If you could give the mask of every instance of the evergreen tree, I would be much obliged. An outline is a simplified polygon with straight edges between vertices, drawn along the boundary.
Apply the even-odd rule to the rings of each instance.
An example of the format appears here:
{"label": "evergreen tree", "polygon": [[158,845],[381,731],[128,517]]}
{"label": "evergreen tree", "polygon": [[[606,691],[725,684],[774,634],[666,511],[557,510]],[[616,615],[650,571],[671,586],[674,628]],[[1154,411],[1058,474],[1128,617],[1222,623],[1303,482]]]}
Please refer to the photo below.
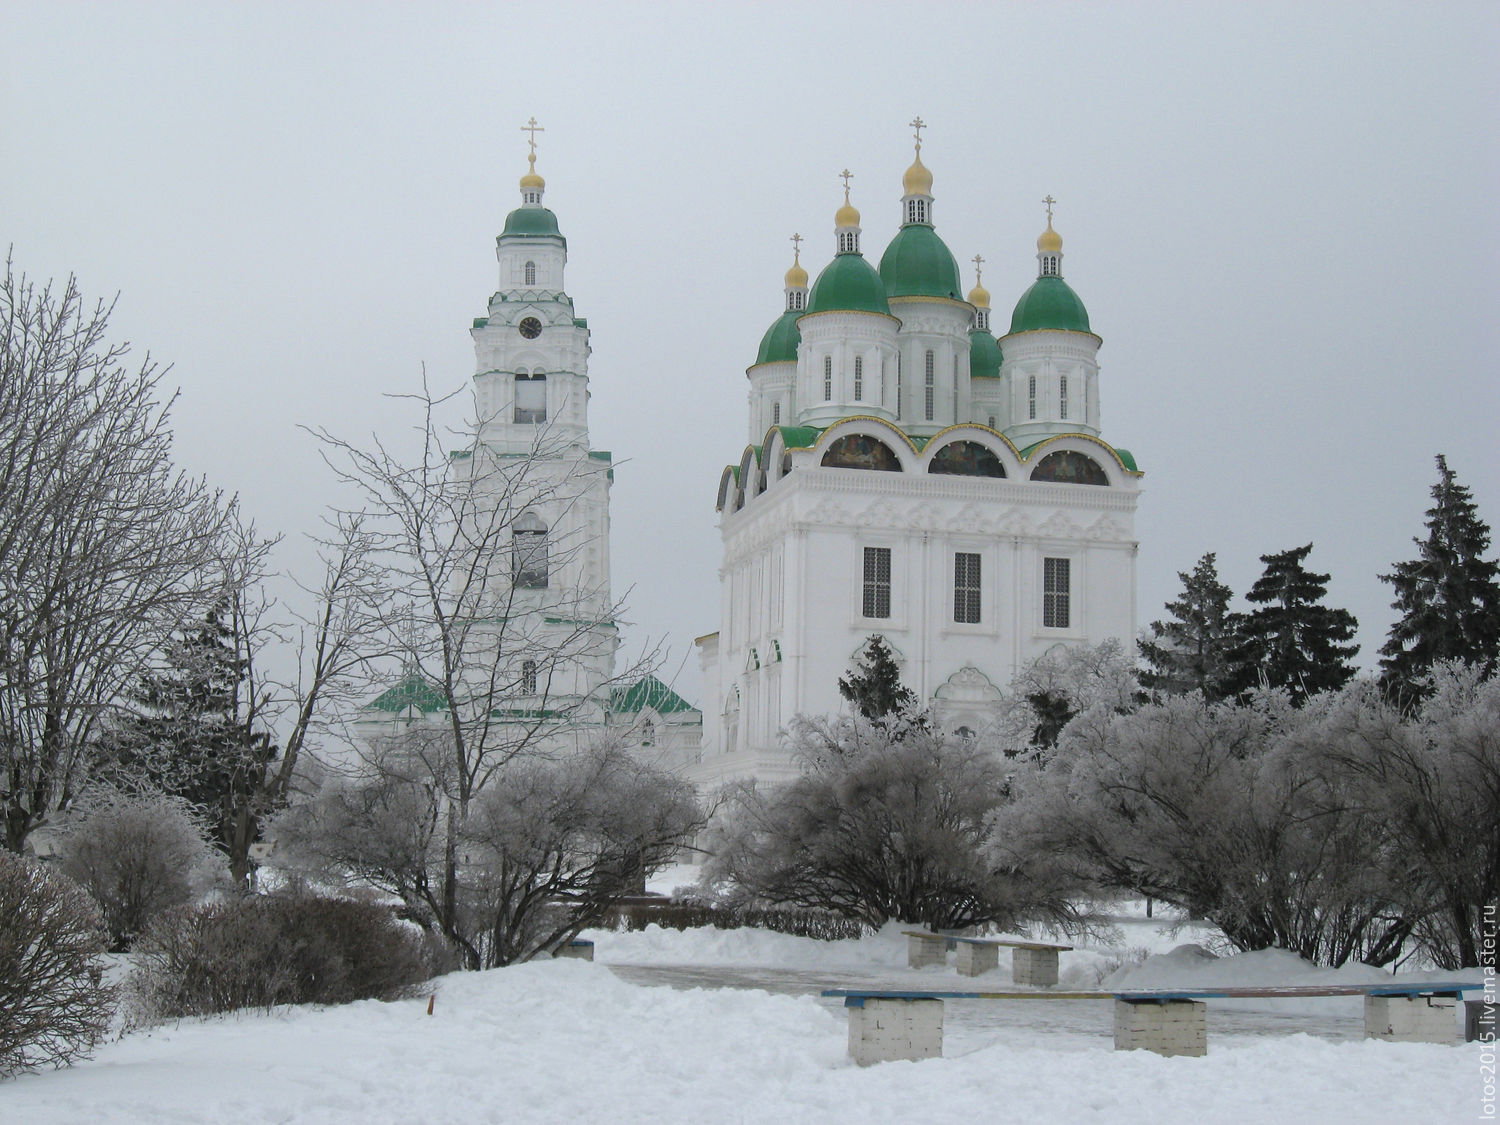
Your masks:
{"label": "evergreen tree", "polygon": [[128,783],[141,784],[184,800],[210,829],[214,846],[232,859],[235,879],[243,881],[250,871],[243,853],[257,833],[259,817],[268,810],[258,807],[267,772],[277,753],[268,733],[256,730],[253,720],[245,716],[246,663],[236,646],[233,630],[222,620],[229,608],[219,604],[200,622],[183,630],[165,654],[164,665],[144,675],[131,700],[133,712],[106,740],[105,751],[111,765],[105,771]]}
{"label": "evergreen tree", "polygon": [[1340,688],[1357,673],[1349,662],[1359,650],[1352,642],[1358,621],[1346,610],[1323,606],[1329,575],[1307,571],[1302,564],[1314,546],[1310,543],[1302,547],[1260,557],[1266,569],[1245,597],[1255,608],[1237,621],[1243,639],[1237,653],[1249,683],[1287,689],[1294,704],[1299,706],[1311,695]]}
{"label": "evergreen tree", "polygon": [[1232,591],[1218,579],[1214,552],[1202,556],[1191,573],[1178,572],[1184,588],[1181,597],[1165,604],[1171,619],[1150,623],[1151,636],[1139,639],[1140,652],[1150,669],[1141,674],[1142,685],[1150,690],[1170,695],[1199,691],[1210,702],[1232,697],[1244,687],[1242,669],[1234,660],[1240,641],[1235,626],[1239,618],[1228,609]]}
{"label": "evergreen tree", "polygon": [[854,705],[861,715],[870,720],[877,721],[900,716],[915,709],[918,701],[914,692],[901,683],[900,674],[893,655],[882,636],[872,635],[860,659],[847,677],[840,677],[839,693]]}
{"label": "evergreen tree", "polygon": [[1390,694],[1406,703],[1420,699],[1425,690],[1421,682],[1437,661],[1455,660],[1478,666],[1486,677],[1493,674],[1500,656],[1500,562],[1482,558],[1490,543],[1490,528],[1480,519],[1468,488],[1458,484],[1443,455],[1436,457],[1440,478],[1431,490],[1435,505],[1427,511],[1427,540],[1417,539],[1419,558],[1395,564],[1392,573],[1379,576],[1395,588],[1394,607],[1400,614],[1381,650],[1382,683]]}

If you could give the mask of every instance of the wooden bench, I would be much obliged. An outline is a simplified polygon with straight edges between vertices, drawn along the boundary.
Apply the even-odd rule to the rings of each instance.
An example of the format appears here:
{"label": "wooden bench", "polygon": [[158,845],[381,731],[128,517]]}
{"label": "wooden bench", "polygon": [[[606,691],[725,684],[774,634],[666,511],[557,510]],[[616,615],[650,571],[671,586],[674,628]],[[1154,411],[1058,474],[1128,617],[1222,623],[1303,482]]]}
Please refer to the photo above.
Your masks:
{"label": "wooden bench", "polygon": [[551,955],[555,958],[570,958],[594,961],[594,942],[590,940],[574,939],[558,946]]}
{"label": "wooden bench", "polygon": [[1452,1044],[1456,1037],[1456,1004],[1464,991],[1483,991],[1484,984],[1462,980],[1398,984],[1134,990],[969,992],[830,989],[822,992],[823,997],[842,997],[849,1015],[849,1054],[860,1065],[893,1060],[914,1060],[942,1056],[943,1003],[948,1000],[1113,1000],[1115,1050],[1144,1049],[1163,1055],[1203,1056],[1207,1051],[1205,1000],[1219,998],[1271,998],[1364,996],[1365,1037],[1395,1041]]}
{"label": "wooden bench", "polygon": [[957,973],[962,976],[975,976],[998,968],[998,949],[1003,946],[1013,948],[1012,983],[1051,986],[1058,983],[1058,952],[1072,950],[1070,946],[1014,940],[964,937],[924,931],[902,931],[908,938],[908,965],[912,968],[921,968],[931,964],[946,964],[946,950],[957,948]]}

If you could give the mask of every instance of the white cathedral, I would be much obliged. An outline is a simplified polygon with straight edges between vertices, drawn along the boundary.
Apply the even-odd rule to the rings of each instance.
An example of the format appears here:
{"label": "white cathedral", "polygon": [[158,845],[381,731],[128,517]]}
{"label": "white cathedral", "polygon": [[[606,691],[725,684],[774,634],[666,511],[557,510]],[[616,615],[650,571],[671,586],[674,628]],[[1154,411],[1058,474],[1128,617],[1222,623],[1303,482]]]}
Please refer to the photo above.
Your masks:
{"label": "white cathedral", "polygon": [[[589,331],[564,289],[567,246],[535,168],[535,132],[520,199],[496,241],[500,285],[473,326],[476,408],[484,423],[470,457],[493,464],[526,457],[546,485],[509,527],[508,596],[534,620],[537,653],[568,651],[565,668],[511,653],[516,714],[532,717],[549,702],[569,701],[569,742],[611,727],[706,790],[735,778],[785,779],[797,771],[782,735],[793,715],[836,713],[846,706],[836,687],[876,634],[895,652],[904,681],[951,728],[983,729],[1017,668],[1056,647],[1135,637],[1135,512],[1141,475],[1130,453],[1101,439],[1098,348],[1084,305],[1062,276],[1062,241],[1049,220],[1037,244],[1038,277],[1015,304],[1008,331],[997,340],[990,326],[990,294],[978,283],[963,298],[957,262],[934,228],[933,176],[922,162],[919,118],[915,159],[904,175],[899,228],[875,268],[861,253],[861,216],[846,196],[835,216],[834,256],[811,285],[798,250],[785,277],[785,309],[765,333],[749,376],[749,446],[722,475],[717,500],[723,544],[719,632],[698,639],[705,697],[701,712],[651,675],[623,684],[615,676],[609,569],[611,455],[590,449],[587,420]],[[406,722],[437,721],[435,700],[418,678],[407,677],[364,708],[367,738]]]}
{"label": "white cathedral", "polygon": [[963,298],[956,259],[934,229],[933,176],[922,162],[919,118],[915,160],[904,174],[899,227],[875,267],[863,257],[861,216],[846,196],[834,219],[834,256],[811,285],[798,253],[785,278],[785,309],[765,333],[749,378],[749,446],[721,478],[717,500],[723,544],[719,632],[700,639],[705,721],[701,756],[688,773],[701,787],[748,775],[773,781],[795,775],[781,734],[795,714],[832,714],[846,707],[836,687],[876,634],[895,652],[904,682],[951,728],[983,729],[1017,668],[1057,646],[1133,640],[1136,630],[1134,517],[1141,475],[1131,455],[1100,438],[1099,347],[1082,301],[1062,277],[1062,239],[1049,221],[1037,244],[1037,280],[1018,298],[1007,332],[997,340],[990,326],[990,295],[979,283]]}

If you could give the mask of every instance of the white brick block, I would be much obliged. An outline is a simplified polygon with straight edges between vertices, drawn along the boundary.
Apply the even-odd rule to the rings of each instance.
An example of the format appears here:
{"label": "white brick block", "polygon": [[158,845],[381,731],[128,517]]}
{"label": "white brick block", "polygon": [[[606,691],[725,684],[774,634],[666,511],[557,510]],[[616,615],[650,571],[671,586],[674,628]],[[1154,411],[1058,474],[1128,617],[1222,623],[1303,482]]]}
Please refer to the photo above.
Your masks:
{"label": "white brick block", "polygon": [[1450,996],[1365,996],[1365,1037],[1389,1041],[1452,1044],[1456,1038],[1456,1020],[1457,998]]}
{"label": "white brick block", "polygon": [[1144,1049],[1166,1056],[1204,1056],[1207,1051],[1206,1028],[1206,1005],[1202,1002],[1183,1000],[1161,1001],[1125,1001],[1116,999],[1114,1035],[1116,1050]]}
{"label": "white brick block", "polygon": [[936,935],[929,937],[917,935],[908,935],[908,963],[910,968],[921,968],[933,964],[942,965],[946,963],[947,940],[943,936]]}
{"label": "white brick block", "polygon": [[1059,979],[1058,966],[1058,954],[1057,950],[1017,948],[1013,951],[1012,964],[1012,978],[1014,983],[1037,986],[1049,986],[1056,985]]}
{"label": "white brick block", "polygon": [[915,1060],[942,1056],[943,1004],[940,1000],[927,999],[907,1000],[869,998],[859,1007],[848,1007],[849,1023],[849,1053],[858,1065],[865,1066],[884,1061]]}
{"label": "white brick block", "polygon": [[979,944],[968,942],[960,942],[957,946],[956,964],[958,975],[973,977],[998,968],[998,947],[992,944]]}

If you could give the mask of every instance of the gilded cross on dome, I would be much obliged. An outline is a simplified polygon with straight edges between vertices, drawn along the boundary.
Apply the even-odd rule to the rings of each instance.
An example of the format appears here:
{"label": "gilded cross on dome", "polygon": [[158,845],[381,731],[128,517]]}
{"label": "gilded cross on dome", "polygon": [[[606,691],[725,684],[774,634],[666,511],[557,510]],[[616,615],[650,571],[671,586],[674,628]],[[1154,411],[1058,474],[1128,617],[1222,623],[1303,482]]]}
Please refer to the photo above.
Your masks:
{"label": "gilded cross on dome", "polygon": [[977,253],[972,260],[976,266],[976,284],[982,283],[982,264],[984,259]]}
{"label": "gilded cross on dome", "polygon": [[1053,217],[1053,206],[1057,201],[1049,194],[1043,201],[1047,209],[1047,220],[1050,227]]}
{"label": "gilded cross on dome", "polygon": [[918,115],[909,124],[914,128],[916,141],[919,147],[922,140],[921,131],[926,125]]}
{"label": "gilded cross on dome", "polygon": [[794,233],[790,240],[794,242],[794,258],[800,262],[800,242],[803,240],[799,233]]}
{"label": "gilded cross on dome", "polygon": [[544,127],[537,124],[533,115],[529,120],[527,124],[521,127],[521,131],[528,132],[529,136],[530,154],[531,159],[534,161],[536,152],[535,132],[545,131]]}
{"label": "gilded cross on dome", "polygon": [[843,180],[846,199],[847,204],[849,201],[850,183],[853,173],[846,168],[839,174]]}

